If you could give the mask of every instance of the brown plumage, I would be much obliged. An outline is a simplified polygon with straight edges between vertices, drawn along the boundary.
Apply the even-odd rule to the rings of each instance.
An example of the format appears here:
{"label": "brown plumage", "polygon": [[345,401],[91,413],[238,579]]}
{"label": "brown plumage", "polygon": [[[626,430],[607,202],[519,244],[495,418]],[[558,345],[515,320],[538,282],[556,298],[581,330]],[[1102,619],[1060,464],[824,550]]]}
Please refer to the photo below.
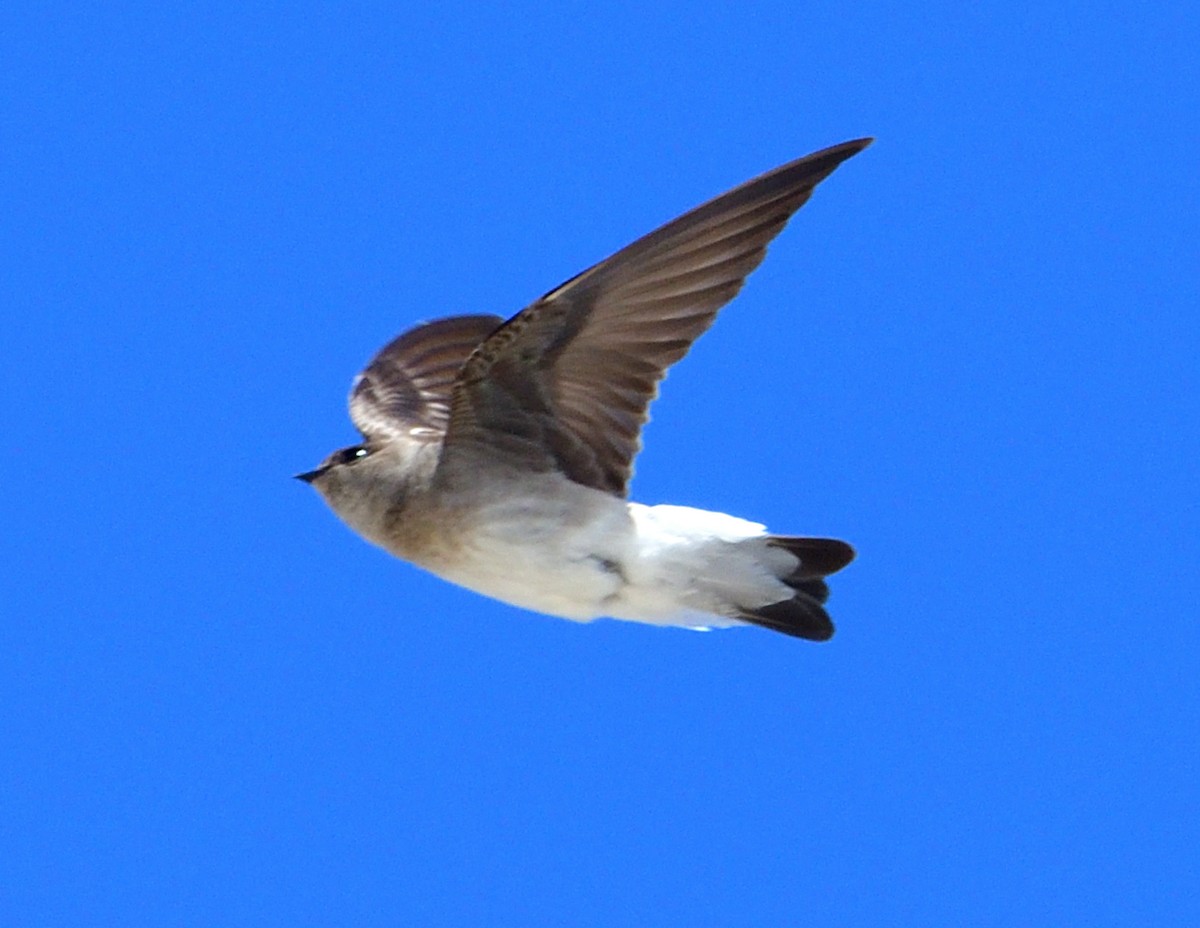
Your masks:
{"label": "brown plumage", "polygon": [[688,614],[707,614],[712,625],[748,622],[800,637],[824,641],[834,629],[822,605],[829,594],[824,579],[854,558],[849,544],[831,539],[767,535],[761,526],[713,512],[625,502],[647,411],[668,368],[684,355],[764,258],[767,246],[825,177],[871,142],[861,138],[816,152],[753,179],[666,224],[552,290],[506,322],[497,316],[460,316],[422,324],[386,345],[351,388],[350,413],[366,441],[330,456],[317,470],[304,475],[346,521],[372,541],[457,583],[529,608],[580,620],[604,615],[663,624],[687,623]]}

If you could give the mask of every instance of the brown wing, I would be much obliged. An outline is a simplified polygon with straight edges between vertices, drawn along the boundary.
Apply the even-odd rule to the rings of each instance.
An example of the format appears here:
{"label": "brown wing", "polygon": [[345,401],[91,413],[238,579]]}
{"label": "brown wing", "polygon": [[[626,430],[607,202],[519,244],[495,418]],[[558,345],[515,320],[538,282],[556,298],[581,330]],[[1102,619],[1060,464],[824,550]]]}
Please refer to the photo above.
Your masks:
{"label": "brown wing", "polygon": [[446,429],[453,386],[464,363],[471,354],[503,321],[499,316],[472,315],[446,318],[418,326],[396,338],[381,350],[354,382],[349,399],[350,415],[355,425],[366,438],[403,435],[440,441]]}
{"label": "brown wing", "polygon": [[863,138],[826,149],[768,172],[681,216],[548,293],[497,330],[467,361],[455,391],[443,462],[478,460],[479,453],[509,460],[515,466],[530,469],[560,468],[573,481],[621,496],[626,493],[647,410],[666,371],[712,323],[718,310],[736,295],[748,274],[762,262],[767,245],[809,197],[817,184],[872,141]]}

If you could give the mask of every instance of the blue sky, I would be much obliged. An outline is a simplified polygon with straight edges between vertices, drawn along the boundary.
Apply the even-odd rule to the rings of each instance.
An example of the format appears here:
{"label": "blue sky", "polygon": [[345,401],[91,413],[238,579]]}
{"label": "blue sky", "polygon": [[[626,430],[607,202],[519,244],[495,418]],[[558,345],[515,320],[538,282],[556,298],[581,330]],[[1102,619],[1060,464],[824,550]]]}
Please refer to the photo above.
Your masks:
{"label": "blue sky", "polygon": [[[1184,4],[574,4],[440,5],[435,12],[388,4],[16,4],[0,10],[0,272],[8,325],[0,374],[0,545],[0,923],[25,926],[138,925],[1109,925],[1194,923],[1200,915],[1198,398],[1200,15]],[[700,634],[608,622],[582,626],[521,612],[440,583],[357,540],[293,475],[355,438],[344,408],[350,378],[384,341],[419,320],[461,312],[509,312],[663,221],[780,162],[862,134],[879,141],[831,177],[773,246],[767,262],[663,387],[633,488],[636,498],[730,511],[782,531],[847,537],[860,556],[832,585],[837,637],[819,646],[752,629]]]}

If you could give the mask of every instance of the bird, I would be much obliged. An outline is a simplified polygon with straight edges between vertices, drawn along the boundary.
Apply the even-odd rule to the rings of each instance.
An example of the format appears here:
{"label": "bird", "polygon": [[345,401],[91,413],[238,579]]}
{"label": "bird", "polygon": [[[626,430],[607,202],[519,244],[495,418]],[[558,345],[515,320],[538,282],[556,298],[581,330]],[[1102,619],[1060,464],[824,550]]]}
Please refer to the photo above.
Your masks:
{"label": "bird", "polygon": [[850,564],[856,551],[842,539],[773,534],[763,525],[727,514],[676,505],[646,505],[629,499],[629,486],[650,406],[669,367],[682,358],[764,258],[767,246],[825,178],[874,140],[861,138],[823,149],[769,171],[687,212],[563,283],[512,316],[458,315],[419,324],[384,346],[352,383],[348,413],[363,439],[296,477],[314,487],[340,519],[367,541],[454,584],[526,610],[583,622],[606,617],[655,625],[705,629],[750,625],[813,641],[829,640],[835,628],[824,606],[830,592],[825,578]]}

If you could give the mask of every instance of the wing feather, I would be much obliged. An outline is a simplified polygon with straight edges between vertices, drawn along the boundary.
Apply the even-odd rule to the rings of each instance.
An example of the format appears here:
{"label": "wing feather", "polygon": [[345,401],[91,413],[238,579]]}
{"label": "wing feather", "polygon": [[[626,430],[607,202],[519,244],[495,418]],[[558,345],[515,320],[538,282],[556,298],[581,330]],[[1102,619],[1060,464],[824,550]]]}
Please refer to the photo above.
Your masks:
{"label": "wing feather", "polygon": [[349,399],[350,415],[355,425],[366,438],[403,435],[440,441],[449,420],[450,402],[455,382],[467,358],[503,321],[499,316],[470,315],[442,319],[415,327],[386,345],[355,380]]}
{"label": "wing feather", "polygon": [[767,245],[811,195],[814,187],[872,140],[860,139],[817,152],[760,176],[679,217],[546,294],[495,331],[467,358],[448,407],[450,417],[441,467],[478,460],[480,454],[505,454],[511,467],[535,470],[561,469],[573,481],[621,496],[626,494],[647,411],[669,366],[681,358],[764,258]]}

